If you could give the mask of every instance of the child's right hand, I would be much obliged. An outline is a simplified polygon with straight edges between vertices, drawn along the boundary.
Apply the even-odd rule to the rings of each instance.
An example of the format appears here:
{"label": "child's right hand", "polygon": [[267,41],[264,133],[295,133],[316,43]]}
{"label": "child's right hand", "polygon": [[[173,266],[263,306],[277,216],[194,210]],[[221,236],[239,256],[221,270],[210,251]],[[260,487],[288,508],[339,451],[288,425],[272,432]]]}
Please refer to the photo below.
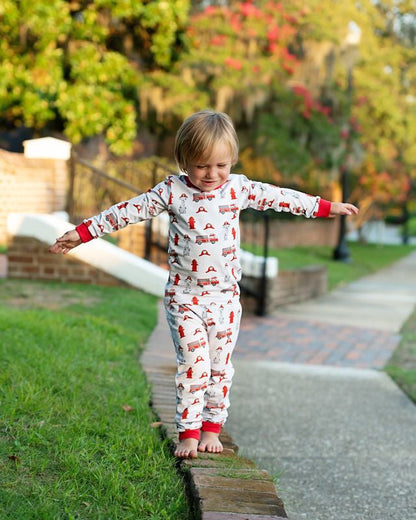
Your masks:
{"label": "child's right hand", "polygon": [[82,243],[79,233],[75,229],[65,233],[63,236],[57,239],[54,245],[49,248],[49,252],[56,254],[62,253],[65,254],[75,247]]}

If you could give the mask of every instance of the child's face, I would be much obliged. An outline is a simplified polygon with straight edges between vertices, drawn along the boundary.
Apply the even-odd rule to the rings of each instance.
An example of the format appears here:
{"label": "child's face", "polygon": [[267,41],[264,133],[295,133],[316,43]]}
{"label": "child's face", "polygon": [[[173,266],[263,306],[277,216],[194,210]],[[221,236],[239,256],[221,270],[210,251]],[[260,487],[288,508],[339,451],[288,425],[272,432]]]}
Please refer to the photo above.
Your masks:
{"label": "child's face", "polygon": [[223,143],[218,143],[213,149],[210,157],[200,162],[197,160],[187,166],[187,172],[190,180],[194,186],[205,192],[212,191],[222,185],[229,177],[231,168],[233,164],[232,155],[229,146]]}

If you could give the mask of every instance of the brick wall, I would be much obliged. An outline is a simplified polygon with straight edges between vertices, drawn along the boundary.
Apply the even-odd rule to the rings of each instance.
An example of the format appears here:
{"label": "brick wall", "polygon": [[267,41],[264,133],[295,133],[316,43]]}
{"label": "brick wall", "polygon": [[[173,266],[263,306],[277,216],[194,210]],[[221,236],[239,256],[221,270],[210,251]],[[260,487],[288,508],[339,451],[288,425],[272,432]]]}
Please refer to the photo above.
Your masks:
{"label": "brick wall", "polygon": [[[54,255],[49,253],[48,249],[50,245],[30,237],[15,236],[10,239],[7,255],[8,277],[12,278],[92,284],[111,286],[127,286],[126,283],[100,270],[67,255]],[[327,291],[327,269],[323,266],[310,266],[310,267],[288,271],[280,271],[276,278],[268,281],[266,307],[267,313],[285,304],[301,301],[321,295]],[[242,300],[245,311],[255,312],[257,304],[253,297],[243,295]],[[250,277],[244,277],[243,283],[258,293],[260,280]]]}
{"label": "brick wall", "polygon": [[62,160],[42,159],[28,159],[22,154],[0,150],[0,243],[7,243],[7,217],[9,213],[17,212],[22,213],[49,213],[64,210],[66,205],[67,187],[67,162]]}
{"label": "brick wall", "polygon": [[15,236],[10,239],[7,253],[8,277],[13,278],[78,283],[93,284],[109,286],[127,286],[127,284],[110,275],[76,259],[66,255],[55,255],[47,252],[50,245],[30,237]]}
{"label": "brick wall", "polygon": [[[266,313],[268,314],[279,307],[288,304],[307,300],[321,295],[326,293],[328,289],[328,278],[326,266],[317,265],[313,265],[302,268],[284,271],[279,271],[278,275],[275,279],[268,280],[266,294]],[[252,277],[243,277],[242,282],[254,292],[259,294],[260,288],[260,280]],[[253,297],[243,295],[242,302],[245,310],[256,312],[257,308],[257,303]]]}
{"label": "brick wall", "polygon": [[[272,219],[270,222],[270,247],[275,249],[302,246],[335,246],[337,242],[339,226],[339,219],[307,219],[300,217],[293,220],[286,220]],[[260,237],[264,236],[263,223],[260,221],[254,224],[246,224],[242,223],[241,232],[242,242],[252,243],[257,243]]]}

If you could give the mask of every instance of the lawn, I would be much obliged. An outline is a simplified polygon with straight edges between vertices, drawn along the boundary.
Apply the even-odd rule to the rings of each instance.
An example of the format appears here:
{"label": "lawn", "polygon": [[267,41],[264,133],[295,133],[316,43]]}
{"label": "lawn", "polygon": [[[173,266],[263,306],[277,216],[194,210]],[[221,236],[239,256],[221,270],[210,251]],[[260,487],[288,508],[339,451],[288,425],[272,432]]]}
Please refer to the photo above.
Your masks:
{"label": "lawn", "polygon": [[408,319],[401,331],[402,338],[399,346],[394,353],[386,367],[386,371],[396,382],[409,397],[416,403],[416,309]]}
{"label": "lawn", "polygon": [[149,388],[139,362],[138,355],[156,322],[156,299],[135,290],[22,281],[0,280],[0,455],[0,509],[4,518],[19,520],[36,519],[124,519],[185,520],[188,515],[183,483],[176,471],[174,458],[152,423],[155,419],[149,409]]}
{"label": "lawn", "polygon": [[348,243],[351,256],[351,261],[347,263],[339,261],[334,261],[332,257],[333,252],[333,248],[327,247],[300,247],[287,249],[271,250],[269,255],[279,258],[279,270],[285,270],[297,268],[307,265],[318,264],[327,266],[328,272],[328,284],[330,289],[343,284],[348,283],[383,268],[414,250],[414,247],[403,245],[380,245],[372,244]]}

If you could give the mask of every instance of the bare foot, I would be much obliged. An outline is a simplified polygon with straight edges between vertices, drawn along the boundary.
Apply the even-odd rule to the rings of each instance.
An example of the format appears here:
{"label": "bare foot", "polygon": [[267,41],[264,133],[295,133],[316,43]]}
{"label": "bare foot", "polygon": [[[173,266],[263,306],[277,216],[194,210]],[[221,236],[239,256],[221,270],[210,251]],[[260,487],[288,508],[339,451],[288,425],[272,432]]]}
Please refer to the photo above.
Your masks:
{"label": "bare foot", "polygon": [[191,458],[189,459],[197,458],[198,440],[193,438],[184,439],[178,443],[174,452],[174,455],[179,458]]}
{"label": "bare foot", "polygon": [[219,435],[217,433],[202,431],[201,434],[201,439],[198,447],[198,451],[203,452],[216,453],[220,453],[224,450],[222,444],[219,439]]}

